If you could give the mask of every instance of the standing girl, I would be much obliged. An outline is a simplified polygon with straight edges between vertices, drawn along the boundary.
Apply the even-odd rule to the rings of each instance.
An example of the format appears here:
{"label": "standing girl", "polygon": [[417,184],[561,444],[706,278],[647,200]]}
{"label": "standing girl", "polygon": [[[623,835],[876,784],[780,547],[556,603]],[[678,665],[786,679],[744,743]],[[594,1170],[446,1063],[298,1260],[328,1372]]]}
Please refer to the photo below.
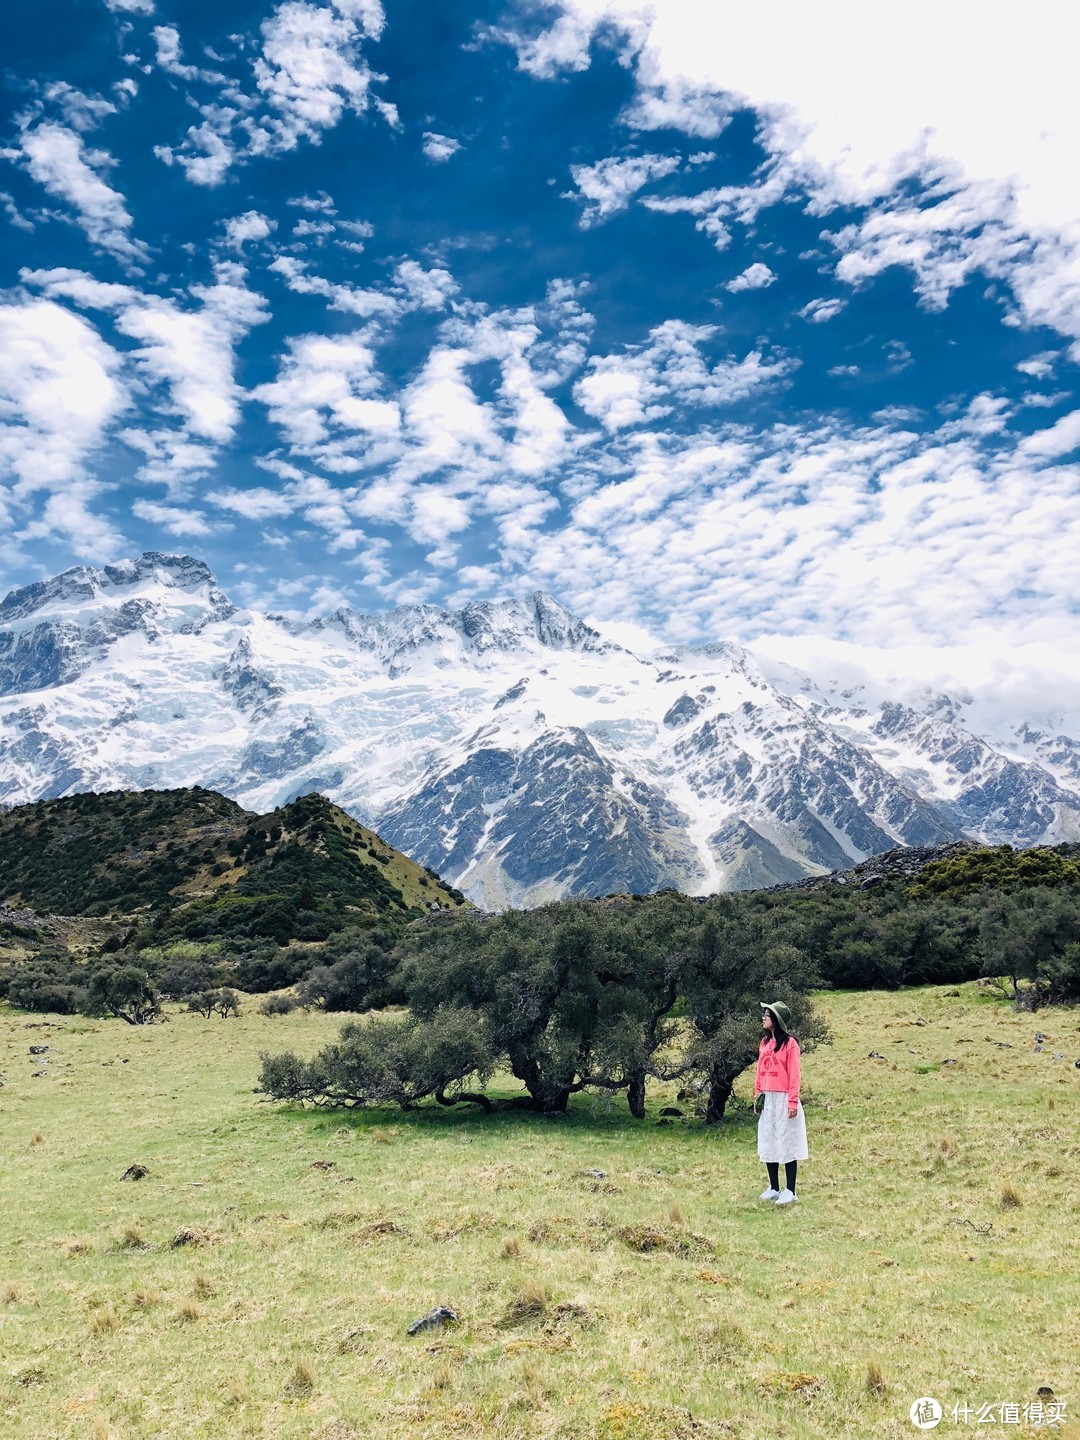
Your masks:
{"label": "standing girl", "polygon": [[[791,1017],[787,1005],[778,1001],[769,1003],[761,1002],[763,1035],[760,1045],[755,1082],[754,1108],[760,1115],[758,1127],[758,1154],[768,1171],[768,1185],[760,1198],[784,1207],[796,1200],[797,1162],[808,1157],[806,1129],[800,1097],[800,1052],[798,1043],[790,1033]],[[779,1167],[785,1165],[785,1187],[779,1189]],[[759,1107],[759,1097],[763,1097],[763,1105]]]}

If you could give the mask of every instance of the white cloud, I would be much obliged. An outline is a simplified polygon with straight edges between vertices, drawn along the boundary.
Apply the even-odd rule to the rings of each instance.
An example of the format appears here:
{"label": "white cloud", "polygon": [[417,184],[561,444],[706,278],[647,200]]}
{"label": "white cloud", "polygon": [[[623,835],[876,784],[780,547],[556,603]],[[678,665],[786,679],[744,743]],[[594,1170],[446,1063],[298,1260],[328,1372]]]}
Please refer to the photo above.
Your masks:
{"label": "white cloud", "polygon": [[306,238],[310,236],[316,237],[316,242],[321,244],[325,237],[334,234],[337,227],[334,221],[311,219],[303,217],[293,225],[292,234],[294,238]]}
{"label": "white cloud", "polygon": [[156,48],[156,62],[159,67],[179,79],[187,81],[198,80],[213,84],[225,84],[225,77],[216,72],[204,70],[199,67],[184,63],[181,59],[182,49],[179,31],[174,25],[155,26],[152,33]]}
{"label": "white cloud", "polygon": [[129,396],[120,378],[121,359],[86,321],[47,299],[0,306],[0,472],[8,475],[10,489],[0,483],[0,505],[10,522],[16,514],[30,516],[35,493],[46,492],[42,515],[29,519],[23,534],[30,539],[60,533],[78,554],[111,553],[117,540],[112,528],[89,509],[103,488],[85,473],[88,462],[128,403]]}
{"label": "white cloud", "polygon": [[462,148],[460,140],[432,131],[424,131],[422,147],[425,157],[435,162],[444,162],[448,160]]}
{"label": "white cloud", "polygon": [[1024,438],[1018,447],[1018,453],[1026,459],[1038,460],[1062,457],[1080,448],[1080,409],[1062,417],[1048,429],[1036,432]]}
{"label": "white cloud", "polygon": [[185,509],[137,499],[132,506],[133,514],[177,537],[205,537],[214,533],[216,527],[210,524],[202,511]]}
{"label": "white cloud", "polygon": [[585,376],[578,383],[573,394],[579,406],[611,432],[655,421],[669,414],[676,405],[713,407],[729,404],[746,396],[760,384],[781,378],[791,367],[785,360],[764,361],[760,352],[752,351],[740,361],[731,356],[710,367],[700,349],[715,333],[714,327],[689,325],[679,321],[668,321],[652,330],[647,345],[591,359]]}
{"label": "white cloud", "polygon": [[702,139],[715,139],[729,123],[732,109],[731,100],[706,85],[699,85],[679,77],[662,76],[657,69],[650,79],[647,62],[639,67],[639,89],[634,100],[624,113],[623,120],[634,129],[649,131],[669,129]]}
{"label": "white cloud", "polygon": [[117,107],[100,96],[89,95],[62,81],[49,83],[43,90],[43,100],[60,111],[70,127],[76,130],[86,132],[95,128],[110,115],[117,113]]}
{"label": "white cloud", "polygon": [[[1078,27],[1072,10],[1065,21],[1058,0],[1034,0],[1021,27],[992,12],[975,26],[966,7],[911,0],[902,23],[887,25],[889,64],[881,64],[882,15],[859,0],[837,0],[811,7],[788,0],[770,13],[770,43],[762,44],[760,17],[752,8],[702,7],[699,0],[672,0],[648,9],[636,0],[564,0],[557,21],[538,33],[501,35],[516,47],[520,67],[541,78],[588,67],[591,44],[621,27],[627,49],[636,55],[637,96],[627,114],[632,123],[665,123],[693,135],[722,122],[726,107],[749,106],[759,115],[759,138],[769,157],[749,191],[759,191],[758,208],[799,190],[819,215],[843,205],[877,206],[866,225],[844,235],[845,276],[862,279],[891,263],[911,265],[926,304],[941,304],[966,275],[981,268],[1008,281],[1016,300],[1019,322],[1051,325],[1080,344],[1080,151],[1080,95],[1073,72]],[[729,199],[717,191],[685,198],[703,227],[723,244]],[[918,178],[934,204],[911,203],[900,186]]]}
{"label": "white cloud", "polygon": [[381,397],[382,384],[372,347],[357,335],[332,336],[309,335],[290,340],[288,354],[282,362],[276,379],[253,390],[253,397],[268,406],[271,419],[283,430],[293,449],[299,454],[319,458],[324,465],[359,469],[372,442],[396,438],[401,424],[399,405]]}
{"label": "white cloud", "polygon": [[1073,561],[1080,536],[1080,467],[1056,463],[1080,438],[1080,412],[1026,441],[995,424],[992,397],[985,397],[963,431],[950,422],[929,436],[883,424],[865,427],[780,425],[754,436],[735,426],[689,436],[648,432],[609,450],[605,480],[578,499],[564,527],[524,534],[514,559],[521,573],[562,595],[579,613],[643,623],[650,613],[669,617],[668,638],[685,640],[732,635],[823,633],[869,645],[1048,642],[1076,636],[1080,578]]}
{"label": "white cloud", "polygon": [[[398,124],[394,107],[372,95],[372,86],[381,79],[361,54],[362,42],[379,38],[385,19],[378,0],[334,0],[328,5],[306,0],[282,0],[261,26],[261,49],[252,66],[254,89],[247,95],[231,83],[222,84],[219,97],[200,106],[201,122],[189,128],[185,140],[176,147],[156,147],[160,159],[181,165],[191,182],[212,187],[221,183],[232,165],[253,157],[289,153],[303,141],[318,144],[326,130],[336,127],[348,111],[360,115],[372,106],[390,126]],[[167,68],[190,79],[220,84],[221,78],[179,64],[179,39],[172,26],[154,31]]]}
{"label": "white cloud", "polygon": [[0,451],[6,467],[25,488],[59,485],[77,475],[86,455],[102,440],[107,427],[127,406],[128,395],[119,378],[121,359],[86,321],[48,299],[1,306],[0,347],[0,415],[5,423]]}
{"label": "white cloud", "polygon": [[246,243],[259,241],[266,238],[277,228],[276,223],[256,210],[251,210],[228,220],[225,226],[225,235],[226,243],[230,248],[241,251]]}
{"label": "white cloud", "polygon": [[68,299],[81,307],[103,309],[114,314],[117,331],[138,343],[128,356],[140,380],[152,387],[163,386],[165,393],[156,403],[160,411],[180,418],[180,429],[173,436],[151,429],[138,445],[149,461],[144,477],[165,483],[171,476],[177,483],[208,468],[205,444],[220,445],[231,439],[239,418],[240,393],[234,375],[236,345],[251,328],[269,318],[264,299],[247,288],[243,268],[233,263],[219,263],[213,285],[191,287],[194,308],[182,308],[174,299],[142,292],[128,286],[104,284],[81,272],[68,270],[23,271],[23,282],[41,289],[48,297]]}
{"label": "white cloud", "polygon": [[[678,157],[652,154],[620,158],[608,157],[592,165],[572,165],[571,173],[580,195],[590,202],[583,209],[581,223],[584,228],[626,209],[632,197],[654,179],[663,177],[678,169],[681,162]],[[571,191],[563,198],[577,198]]]}
{"label": "white cloud", "polygon": [[832,319],[844,309],[845,302],[838,298],[818,298],[811,301],[797,312],[800,317],[816,324],[825,323]]}
{"label": "white cloud", "polygon": [[754,262],[725,285],[726,289],[734,293],[749,290],[764,288],[774,283],[777,277],[770,267],[762,262]]}
{"label": "white cloud", "polygon": [[21,152],[30,175],[50,193],[74,207],[77,221],[93,245],[131,266],[149,258],[145,245],[131,238],[132,219],[122,195],[107,184],[98,172],[112,163],[111,158],[101,150],[89,151],[77,131],[52,122],[44,122],[25,128],[20,138]]}
{"label": "white cloud", "polygon": [[346,283],[333,282],[321,276],[309,274],[305,262],[284,254],[272,261],[268,269],[282,276],[290,289],[297,293],[321,296],[329,301],[330,308],[367,319],[380,318],[391,320],[416,310],[442,311],[457,292],[458,287],[451,274],[442,267],[425,268],[413,260],[402,261],[396,267],[391,281],[383,288],[365,288]]}
{"label": "white cloud", "polygon": [[286,493],[263,487],[252,487],[244,490],[223,490],[209,492],[206,497],[207,502],[230,511],[250,520],[257,521],[287,516],[293,512],[295,505]]}
{"label": "white cloud", "polygon": [[304,209],[310,212],[316,212],[331,215],[336,215],[336,204],[326,191],[319,191],[315,196],[306,195],[290,198],[287,202],[290,206]]}
{"label": "white cloud", "polygon": [[103,0],[110,11],[121,13],[130,13],[146,15],[154,14],[155,7],[154,0]]}
{"label": "white cloud", "polygon": [[1017,371],[1030,377],[1041,380],[1046,378],[1052,374],[1057,357],[1055,352],[1043,352],[1019,362],[1016,366]]}

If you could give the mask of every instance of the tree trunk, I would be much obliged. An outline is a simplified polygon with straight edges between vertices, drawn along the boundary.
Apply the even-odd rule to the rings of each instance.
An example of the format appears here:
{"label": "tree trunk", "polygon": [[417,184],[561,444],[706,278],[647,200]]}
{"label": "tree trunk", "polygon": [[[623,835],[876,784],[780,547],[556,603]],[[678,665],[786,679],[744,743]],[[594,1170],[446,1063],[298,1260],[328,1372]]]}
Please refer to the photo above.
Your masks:
{"label": "tree trunk", "polygon": [[709,1073],[709,1092],[705,1120],[707,1124],[718,1124],[723,1122],[726,1106],[733,1090],[733,1080],[721,1067],[713,1066]]}
{"label": "tree trunk", "polygon": [[494,1107],[489,1097],[480,1092],[459,1092],[452,1096],[447,1096],[442,1088],[435,1091],[434,1097],[439,1104],[445,1106],[452,1106],[462,1103],[470,1103],[478,1106],[487,1113],[491,1113]]}
{"label": "tree trunk", "polygon": [[544,1096],[544,1109],[546,1113],[565,1113],[571,1091],[569,1086],[564,1086]]}
{"label": "tree trunk", "polygon": [[627,1096],[630,1112],[635,1119],[642,1119],[645,1115],[645,1095],[646,1079],[644,1069],[633,1072],[627,1087]]}

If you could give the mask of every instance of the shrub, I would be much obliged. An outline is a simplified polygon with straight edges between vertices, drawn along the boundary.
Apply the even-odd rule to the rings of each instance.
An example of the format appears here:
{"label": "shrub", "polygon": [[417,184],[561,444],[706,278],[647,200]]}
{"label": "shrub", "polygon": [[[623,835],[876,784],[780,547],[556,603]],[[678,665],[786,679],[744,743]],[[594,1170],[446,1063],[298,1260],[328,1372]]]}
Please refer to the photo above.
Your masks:
{"label": "shrub", "polygon": [[259,1006],[259,1013],[265,1016],[274,1017],[285,1015],[303,1007],[303,1003],[297,996],[286,993],[268,995]]}

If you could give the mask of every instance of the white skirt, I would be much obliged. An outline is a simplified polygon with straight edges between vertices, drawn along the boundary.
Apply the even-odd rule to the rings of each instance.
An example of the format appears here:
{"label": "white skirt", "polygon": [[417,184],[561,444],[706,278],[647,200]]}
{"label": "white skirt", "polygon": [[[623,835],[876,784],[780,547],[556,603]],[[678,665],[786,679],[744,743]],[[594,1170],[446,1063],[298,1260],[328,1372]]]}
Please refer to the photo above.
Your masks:
{"label": "white skirt", "polygon": [[759,1159],[763,1162],[784,1164],[790,1161],[802,1161],[808,1158],[807,1136],[803,1108],[800,1101],[795,1118],[788,1118],[788,1097],[786,1092],[765,1091],[763,1109],[759,1119],[757,1145]]}

